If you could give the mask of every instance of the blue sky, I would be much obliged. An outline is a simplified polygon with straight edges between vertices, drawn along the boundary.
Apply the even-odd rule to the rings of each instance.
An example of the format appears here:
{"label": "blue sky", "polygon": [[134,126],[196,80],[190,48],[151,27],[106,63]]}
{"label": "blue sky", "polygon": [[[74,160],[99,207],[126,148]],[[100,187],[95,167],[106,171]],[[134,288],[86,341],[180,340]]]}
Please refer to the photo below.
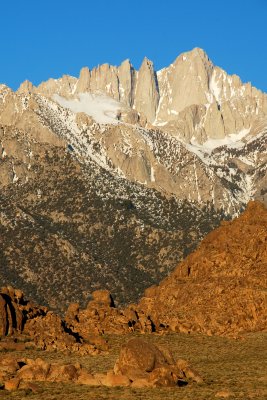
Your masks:
{"label": "blue sky", "polygon": [[1,2],[0,9],[1,14],[0,31],[0,81],[15,89],[27,78],[36,85],[50,77],[57,78],[66,73],[77,77],[81,68],[86,65],[90,68],[106,62],[118,66],[126,57],[130,59],[135,68],[139,68],[144,55],[153,60],[156,70],[169,65],[179,54],[197,47],[203,48],[213,62],[231,74],[236,73],[244,82],[251,81],[253,85],[267,92],[267,0],[181,0],[131,0],[75,0],[10,0]]}

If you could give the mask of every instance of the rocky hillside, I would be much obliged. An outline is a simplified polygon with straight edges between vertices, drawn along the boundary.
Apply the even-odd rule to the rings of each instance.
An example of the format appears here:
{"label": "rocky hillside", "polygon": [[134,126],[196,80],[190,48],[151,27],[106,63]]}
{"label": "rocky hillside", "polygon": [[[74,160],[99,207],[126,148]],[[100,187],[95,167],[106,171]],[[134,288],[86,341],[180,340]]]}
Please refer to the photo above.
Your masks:
{"label": "rocky hillside", "polygon": [[199,240],[217,224],[222,216],[211,205],[201,209],[188,201],[180,202],[173,197],[167,198],[156,191],[114,176],[100,167],[92,160],[85,165],[80,163],[69,148],[50,144],[39,143],[24,131],[3,127],[2,131],[3,155],[0,169],[2,173],[0,241],[1,246],[0,261],[0,280],[2,284],[9,284],[23,289],[26,294],[42,304],[47,304],[54,309],[63,310],[69,302],[78,301],[84,304],[93,289],[106,288],[112,291],[118,301],[123,303],[138,299],[146,287],[158,282],[171,271],[179,260],[195,248]]}
{"label": "rocky hillside", "polygon": [[[245,212],[238,218],[230,222],[223,221],[220,227],[207,235],[198,248],[181,262],[172,273],[159,284],[148,288],[138,304],[131,304],[124,308],[116,306],[109,290],[96,290],[91,293],[91,299],[83,309],[78,303],[70,304],[63,320],[52,313],[45,307],[36,307],[25,300],[21,290],[15,290],[10,287],[2,289],[0,296],[0,329],[3,335],[19,332],[36,334],[38,339],[42,330],[47,331],[44,343],[54,345],[53,336],[56,332],[59,336],[69,332],[74,337],[82,339],[104,334],[126,334],[133,331],[142,333],[161,332],[180,332],[184,333],[197,332],[213,335],[237,336],[242,333],[266,331],[267,327],[266,297],[267,279],[266,269],[267,263],[267,211],[261,203],[250,202]],[[136,282],[133,275],[131,283]],[[132,290],[129,286],[128,293]]]}
{"label": "rocky hillside", "polygon": [[[114,301],[108,290],[96,290],[91,293],[92,297],[84,309],[78,302],[70,304],[63,321],[44,307],[28,306],[29,302],[23,300],[22,292],[11,288],[3,289],[0,295],[0,328],[5,334],[15,332],[36,334],[38,339],[43,328],[49,335],[43,339],[46,345],[53,345],[52,332],[57,336],[70,332],[78,338],[89,338],[104,334],[128,334],[132,332],[150,333],[155,332],[180,332],[184,333],[197,332],[212,335],[224,335],[236,337],[241,333],[266,331],[267,327],[266,299],[267,277],[266,273],[267,259],[267,211],[261,203],[251,202],[245,212],[238,218],[231,222],[222,221],[222,225],[206,236],[197,250],[192,253],[166,278],[158,285],[146,289],[145,294],[138,304],[131,304],[124,308],[115,306]],[[13,313],[7,311],[11,307],[15,309]],[[134,282],[133,276],[130,282]]]}
{"label": "rocky hillside", "polygon": [[191,254],[165,279],[157,286],[147,289],[137,308],[141,309],[153,320],[157,327],[161,326],[171,330],[184,332],[197,331],[209,334],[236,334],[240,332],[259,331],[267,329],[267,310],[266,306],[267,278],[267,211],[261,203],[251,202],[245,212],[238,218],[230,222],[222,222],[221,226],[208,234],[196,251]]}

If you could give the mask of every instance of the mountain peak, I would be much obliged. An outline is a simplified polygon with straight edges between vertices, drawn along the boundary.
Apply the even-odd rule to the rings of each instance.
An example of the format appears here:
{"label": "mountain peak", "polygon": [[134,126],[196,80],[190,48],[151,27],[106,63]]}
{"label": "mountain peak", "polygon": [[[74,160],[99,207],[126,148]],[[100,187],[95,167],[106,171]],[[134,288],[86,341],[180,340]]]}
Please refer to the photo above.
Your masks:
{"label": "mountain peak", "polygon": [[[121,109],[125,111],[125,105],[128,111],[121,113],[121,121],[125,121],[131,113],[132,117],[129,119],[143,125],[147,122],[163,129],[167,129],[172,131],[188,143],[192,140],[201,144],[211,139],[221,140],[230,135],[241,133],[250,129],[267,114],[267,96],[261,92],[247,84],[243,84],[237,76],[230,76],[220,68],[213,65],[206,52],[201,48],[197,47],[189,51],[182,53],[171,65],[155,73],[153,62],[145,56],[139,70],[135,70],[128,59],[124,60],[118,68],[107,63],[90,70],[86,67],[82,69],[78,80],[72,77],[65,77],[47,82],[34,89],[37,93],[52,97],[56,94],[69,98],[81,93],[102,94],[106,95],[121,103]],[[24,82],[19,91],[28,92],[32,90],[30,83]]]}
{"label": "mountain peak", "polygon": [[88,67],[83,67],[80,72],[80,75],[77,84],[76,91],[77,93],[81,93],[86,92],[90,90],[90,71]]}
{"label": "mountain peak", "polygon": [[132,65],[130,59],[126,59],[121,63],[120,67],[124,66],[128,66],[132,67]]}
{"label": "mountain peak", "polygon": [[197,59],[202,61],[207,62],[207,61],[211,63],[211,62],[207,54],[203,49],[197,47],[187,52],[184,52],[178,55],[175,60],[174,63],[175,65],[177,62],[186,61],[192,61]]}
{"label": "mountain peak", "polygon": [[207,54],[203,49],[197,47],[187,52],[185,52],[179,55],[176,59],[174,63],[175,64],[179,63],[180,62],[185,62],[185,61],[196,64],[197,63],[201,63],[208,64],[213,66],[213,64],[209,58]]}
{"label": "mountain peak", "polygon": [[143,60],[141,65],[140,70],[145,67],[148,67],[154,70],[154,65],[152,61],[150,60],[145,56]]}
{"label": "mountain peak", "polygon": [[25,81],[21,83],[20,87],[18,88],[17,93],[21,93],[28,94],[33,92],[34,88],[33,84],[29,80],[25,80]]}
{"label": "mountain peak", "polygon": [[209,58],[207,54],[202,48],[196,47],[194,48],[190,51],[187,52],[188,55],[191,54],[194,56],[198,56],[202,58]]}
{"label": "mountain peak", "polygon": [[147,120],[151,123],[155,120],[156,112],[158,105],[159,97],[158,84],[156,74],[154,68],[153,62],[145,57],[138,73],[138,78],[136,88],[135,108],[140,111],[146,116]]}

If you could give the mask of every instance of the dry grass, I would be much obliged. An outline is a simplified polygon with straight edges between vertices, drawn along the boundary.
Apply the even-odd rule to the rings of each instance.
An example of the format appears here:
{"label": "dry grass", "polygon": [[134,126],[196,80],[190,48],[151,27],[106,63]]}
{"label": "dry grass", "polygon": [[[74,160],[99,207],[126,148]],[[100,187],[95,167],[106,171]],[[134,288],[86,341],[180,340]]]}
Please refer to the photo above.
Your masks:
{"label": "dry grass", "polygon": [[[48,383],[46,384],[40,383],[41,393],[35,394],[22,390],[8,394],[5,390],[0,391],[0,399],[29,400],[99,400],[103,399],[126,400],[155,400],[159,399],[170,400],[202,400],[215,399],[215,395],[219,390],[227,389],[233,393],[232,399],[267,399],[267,333],[246,335],[243,339],[235,340],[218,337],[210,337],[199,335],[170,334],[165,336],[151,335],[144,337],[148,340],[167,347],[172,350],[175,357],[188,359],[206,380],[202,385],[191,382],[184,388],[166,388],[144,389],[93,387],[71,384]],[[52,362],[69,363],[78,361],[92,372],[104,372],[113,367],[115,360],[118,355],[121,344],[128,340],[129,336],[110,336],[109,341],[112,349],[109,355],[92,357],[92,356],[79,357],[75,355],[67,355],[60,353],[53,353],[30,351],[16,354],[33,358],[41,357]]]}

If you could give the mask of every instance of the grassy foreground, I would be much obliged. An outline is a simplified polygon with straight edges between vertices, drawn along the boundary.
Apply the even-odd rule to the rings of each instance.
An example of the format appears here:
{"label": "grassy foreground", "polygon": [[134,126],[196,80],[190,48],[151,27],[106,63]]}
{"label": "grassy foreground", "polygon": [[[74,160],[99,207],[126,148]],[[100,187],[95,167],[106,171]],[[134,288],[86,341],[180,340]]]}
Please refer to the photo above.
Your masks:
{"label": "grassy foreground", "polygon": [[[0,391],[0,399],[29,400],[100,400],[104,399],[123,400],[155,400],[159,399],[170,400],[203,400],[214,399],[218,391],[226,390],[232,393],[229,399],[242,399],[246,400],[253,399],[267,399],[267,333],[258,333],[244,336],[243,338],[236,340],[219,337],[212,337],[196,334],[189,335],[183,334],[169,334],[164,336],[154,335],[141,336],[147,340],[168,347],[176,358],[183,358],[189,360],[194,368],[204,377],[206,383],[200,384],[190,382],[187,386],[180,388],[149,388],[140,389],[122,388],[92,387],[74,384],[52,383],[40,383],[41,392],[37,393],[21,390],[14,392]],[[110,354],[98,356],[88,356],[80,357],[72,354],[68,355],[61,353],[52,353],[36,351],[12,352],[15,356],[35,358],[40,357],[51,362],[68,363],[79,362],[92,372],[105,372],[112,368],[118,355],[121,344],[128,340],[130,336],[109,336],[108,339],[111,347]],[[6,352],[0,352],[0,356]]]}

